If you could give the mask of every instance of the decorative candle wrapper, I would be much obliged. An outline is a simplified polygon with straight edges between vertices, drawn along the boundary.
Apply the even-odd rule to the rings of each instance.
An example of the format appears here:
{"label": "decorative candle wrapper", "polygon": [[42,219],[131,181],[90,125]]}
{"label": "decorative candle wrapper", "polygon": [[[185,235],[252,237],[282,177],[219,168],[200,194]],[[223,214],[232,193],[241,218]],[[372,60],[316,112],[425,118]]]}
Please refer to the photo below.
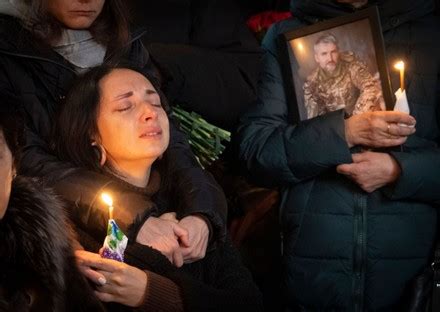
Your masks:
{"label": "decorative candle wrapper", "polygon": [[124,253],[128,242],[128,238],[125,235],[120,229],[114,220],[110,219],[108,222],[107,235],[104,242],[103,246],[103,250],[101,256],[103,258],[112,259],[117,261],[124,262]]}

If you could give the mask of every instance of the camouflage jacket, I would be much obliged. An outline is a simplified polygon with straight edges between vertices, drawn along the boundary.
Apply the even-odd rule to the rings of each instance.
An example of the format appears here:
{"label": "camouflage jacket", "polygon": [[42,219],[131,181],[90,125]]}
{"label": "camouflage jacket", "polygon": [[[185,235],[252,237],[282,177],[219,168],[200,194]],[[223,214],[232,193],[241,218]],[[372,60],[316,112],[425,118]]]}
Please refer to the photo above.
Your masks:
{"label": "camouflage jacket", "polygon": [[358,60],[353,52],[340,52],[340,59],[334,74],[330,75],[324,71],[319,67],[310,74],[304,84],[304,100],[308,118],[310,118],[343,108],[348,115],[353,115],[368,111],[380,110],[384,108],[384,103],[380,81],[379,79],[371,75],[365,63]]}

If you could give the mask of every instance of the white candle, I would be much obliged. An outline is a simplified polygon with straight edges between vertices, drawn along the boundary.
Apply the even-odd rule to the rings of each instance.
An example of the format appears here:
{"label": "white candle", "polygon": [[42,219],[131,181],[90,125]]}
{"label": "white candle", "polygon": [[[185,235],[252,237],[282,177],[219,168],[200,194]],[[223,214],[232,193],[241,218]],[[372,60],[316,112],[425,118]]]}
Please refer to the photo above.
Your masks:
{"label": "white candle", "polygon": [[399,61],[394,65],[395,69],[399,70],[400,72],[400,88],[403,93],[405,87],[404,86],[404,79],[405,63],[403,61]]}
{"label": "white candle", "polygon": [[104,202],[108,205],[109,215],[109,219],[113,219],[113,212],[114,208],[113,205],[113,201],[110,195],[106,193],[102,193],[101,197]]}

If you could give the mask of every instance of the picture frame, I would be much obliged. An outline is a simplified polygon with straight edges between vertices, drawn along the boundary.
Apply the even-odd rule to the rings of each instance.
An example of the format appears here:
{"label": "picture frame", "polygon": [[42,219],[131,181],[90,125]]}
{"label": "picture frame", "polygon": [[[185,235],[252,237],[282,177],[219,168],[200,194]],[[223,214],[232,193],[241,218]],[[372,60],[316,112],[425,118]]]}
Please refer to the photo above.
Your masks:
{"label": "picture frame", "polygon": [[347,116],[375,110],[393,110],[395,100],[391,88],[378,10],[376,5],[360,11],[285,32],[279,36],[280,63],[284,81],[285,92],[289,108],[289,118],[292,123],[306,120],[344,107]]}

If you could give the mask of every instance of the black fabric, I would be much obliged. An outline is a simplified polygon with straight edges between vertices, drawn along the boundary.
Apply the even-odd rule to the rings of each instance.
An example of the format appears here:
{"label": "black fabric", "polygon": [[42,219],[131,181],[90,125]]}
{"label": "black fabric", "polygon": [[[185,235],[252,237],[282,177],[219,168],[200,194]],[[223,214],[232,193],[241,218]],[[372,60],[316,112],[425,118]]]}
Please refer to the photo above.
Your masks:
{"label": "black fabric", "polygon": [[261,295],[250,274],[241,262],[238,254],[228,238],[225,243],[218,245],[216,249],[207,253],[204,259],[185,265],[179,269],[174,266],[157,250],[136,243],[128,246],[124,257],[127,263],[142,269],[151,271],[166,277],[176,283],[181,291],[185,311],[262,311],[263,307]]}
{"label": "black fabric", "polygon": [[147,33],[143,40],[158,66],[165,74],[165,91],[172,103],[179,104],[189,110],[195,111],[214,124],[231,130],[235,129],[239,117],[255,98],[255,89],[260,62],[261,53],[257,42],[246,26],[240,13],[238,6],[231,0],[190,0],[178,1],[174,0],[154,1],[132,0],[135,25],[146,27]]}
{"label": "black fabric", "polygon": [[[434,11],[434,0],[421,0],[411,1],[389,0],[370,0],[367,5],[377,5],[379,9],[382,29],[386,31],[396,27],[404,23],[424,16]],[[312,23],[339,16],[358,10],[349,4],[341,4],[331,0],[304,1],[300,0],[291,0],[290,8],[293,15],[307,22]]]}
{"label": "black fabric", "polygon": [[[105,217],[106,207],[96,199],[96,194],[110,182],[107,177],[81,169],[72,167],[71,164],[59,161],[51,152],[50,137],[56,113],[60,104],[76,75],[70,64],[59,55],[43,44],[36,44],[36,39],[21,26],[20,22],[14,18],[2,15],[0,19],[0,90],[14,95],[25,113],[26,125],[26,145],[23,152],[22,173],[33,176],[40,176],[50,185],[54,186],[56,190],[72,202],[78,203],[77,207],[87,207],[79,213],[85,225],[94,225],[97,229]],[[176,181],[185,181],[185,187],[192,190],[193,204],[186,206],[186,214],[199,213],[205,215],[211,223],[214,240],[222,240],[225,234],[226,206],[221,202],[210,202],[212,197],[205,197],[205,191],[213,192],[220,196],[224,195],[211,175],[200,168],[190,148],[185,135],[170,117],[170,144],[168,151],[170,159],[170,172]],[[128,61],[147,71],[157,73],[138,36],[134,35],[127,52]],[[115,187],[109,187],[115,194],[115,200],[127,209],[137,209],[144,202],[137,194],[123,194]],[[94,216],[91,220],[88,216]]]}
{"label": "black fabric", "polygon": [[[73,254],[66,217],[60,201],[54,196],[52,191],[44,187],[38,182],[19,177],[13,181],[10,200],[5,216],[0,222],[0,236],[2,240],[0,247],[0,303],[1,311],[54,311],[104,311],[103,307],[99,301],[94,295],[92,289],[77,268]],[[29,307],[29,290],[33,295],[33,305]]]}

